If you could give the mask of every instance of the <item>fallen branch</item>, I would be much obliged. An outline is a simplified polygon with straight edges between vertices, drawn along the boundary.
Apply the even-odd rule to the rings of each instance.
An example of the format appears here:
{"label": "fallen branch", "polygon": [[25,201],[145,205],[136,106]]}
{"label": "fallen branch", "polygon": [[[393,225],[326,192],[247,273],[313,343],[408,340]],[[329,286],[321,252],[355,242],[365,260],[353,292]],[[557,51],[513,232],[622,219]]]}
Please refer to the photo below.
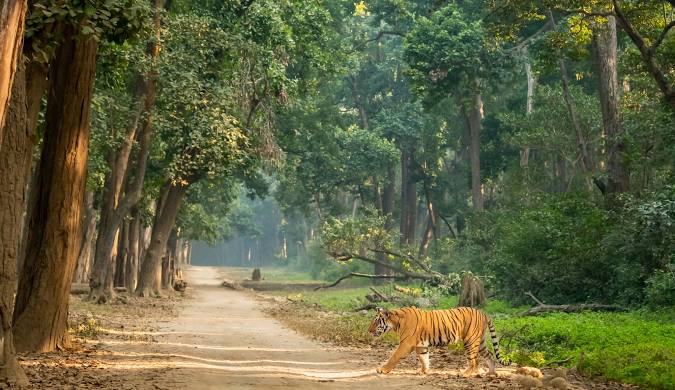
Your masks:
{"label": "fallen branch", "polygon": [[386,302],[390,301],[391,299],[378,291],[378,290],[373,287],[370,287],[370,290],[383,301]]}
{"label": "fallen branch", "polygon": [[365,310],[370,310],[375,309],[379,306],[373,303],[369,303],[353,310],[355,312],[359,312]]}
{"label": "fallen branch", "polygon": [[319,286],[313,289],[316,291],[321,289],[333,287],[337,285],[344,280],[350,278],[354,277],[358,277],[374,279],[404,279],[399,276],[393,275],[376,275],[357,273],[353,272],[348,274],[341,277],[331,284]]}
{"label": "fallen branch", "polygon": [[524,293],[537,303],[537,306],[531,308],[524,312],[520,313],[520,316],[526,316],[537,315],[552,312],[556,312],[575,313],[587,310],[594,311],[607,311],[611,312],[622,311],[628,311],[628,309],[620,306],[599,304],[575,304],[553,305],[546,304],[535,296],[529,291]]}
{"label": "fallen branch", "polygon": [[629,311],[628,309],[620,306],[599,304],[566,304],[564,305],[539,305],[531,308],[524,312],[520,313],[520,316],[527,316],[538,315],[553,312],[576,313],[589,310],[594,311],[621,312]]}
{"label": "fallen branch", "polygon": [[528,290],[525,294],[532,298],[537,304],[541,306],[546,304],[544,303],[536,297],[529,291]]}
{"label": "fallen branch", "polygon": [[237,283],[237,282],[229,280],[224,280],[221,284],[221,286],[234,290],[241,290],[242,288],[242,286]]}

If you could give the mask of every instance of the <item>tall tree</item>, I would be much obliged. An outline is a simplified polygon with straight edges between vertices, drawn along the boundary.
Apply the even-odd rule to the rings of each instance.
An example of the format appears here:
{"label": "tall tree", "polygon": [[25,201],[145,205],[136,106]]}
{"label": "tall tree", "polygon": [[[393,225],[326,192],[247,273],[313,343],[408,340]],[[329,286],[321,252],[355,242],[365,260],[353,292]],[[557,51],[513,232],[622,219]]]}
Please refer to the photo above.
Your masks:
{"label": "tall tree", "polygon": [[594,27],[593,39],[595,51],[595,55],[598,71],[598,87],[603,124],[607,170],[607,193],[612,194],[628,191],[629,187],[629,173],[627,165],[627,147],[622,128],[620,98],[620,92],[617,69],[618,65],[617,50],[617,37],[616,22],[614,16],[609,16],[604,20],[597,21]]}
{"label": "tall tree", "polygon": [[27,176],[20,174],[24,165],[27,150],[33,150],[30,144],[31,136],[25,132],[30,131],[26,123],[25,66],[20,62],[14,81],[11,103],[8,111],[3,146],[0,150],[0,214],[0,281],[0,318],[0,383],[7,381],[21,385],[27,384],[26,377],[16,359],[15,352],[12,320],[16,287],[16,274],[19,245],[22,220],[26,202],[25,191]]}
{"label": "tall tree", "polygon": [[24,31],[24,23],[27,6],[26,0],[1,0],[0,3],[0,145],[2,144],[3,134],[3,127],[5,122],[5,118],[10,102],[13,82],[17,68],[17,62],[20,58]]}
{"label": "tall tree", "polygon": [[[25,258],[19,280],[14,315],[16,349],[20,351],[48,351],[68,345],[67,320],[70,284],[81,245],[83,213],[90,122],[90,110],[97,52],[100,40],[107,31],[115,39],[125,39],[137,31],[142,8],[137,7],[130,2],[104,2],[93,8],[90,4],[55,4],[52,17],[42,20],[59,32],[50,38],[56,40],[56,48],[49,72],[49,86],[42,153],[32,190],[35,195],[30,198]],[[40,8],[36,18],[38,24],[44,14]],[[45,5],[35,4],[39,8]]]}
{"label": "tall tree", "polygon": [[[132,122],[128,126],[123,142],[117,150],[111,151],[109,159],[110,169],[106,177],[103,202],[92,272],[90,276],[90,299],[99,302],[106,302],[113,294],[113,287],[110,282],[113,262],[112,254],[114,242],[124,218],[136,207],[141,199],[144,183],[152,133],[152,118],[156,97],[157,69],[157,58],[160,52],[161,32],[161,16],[163,12],[163,0],[153,0],[153,33],[147,45],[147,53],[150,63],[150,69],[141,77],[136,78],[135,94],[133,99],[136,109]],[[132,147],[136,137],[140,148],[136,155],[135,175],[132,181],[131,168]]]}
{"label": "tall tree", "polygon": [[50,85],[43,150],[37,180],[33,185],[37,194],[36,203],[30,216],[26,258],[19,281],[14,318],[17,349],[21,351],[48,351],[68,345],[67,318],[70,283],[81,243],[82,231],[81,225],[85,186],[89,133],[89,112],[98,44],[93,36],[83,39],[74,39],[78,32],[74,27],[68,27],[65,32],[65,41],[58,47],[50,73]]}
{"label": "tall tree", "polygon": [[[483,24],[477,17],[471,16],[477,10],[465,9],[455,4],[449,4],[437,10],[428,18],[420,18],[417,25],[406,38],[406,59],[410,67],[413,81],[416,86],[416,91],[432,105],[442,102],[448,102],[447,96],[453,95],[467,126],[466,136],[469,151],[472,205],[477,212],[483,209],[483,194],[480,159],[482,123],[484,112],[482,94],[486,86],[486,80],[498,65],[499,50],[486,40]],[[467,8],[472,4],[464,4]]]}

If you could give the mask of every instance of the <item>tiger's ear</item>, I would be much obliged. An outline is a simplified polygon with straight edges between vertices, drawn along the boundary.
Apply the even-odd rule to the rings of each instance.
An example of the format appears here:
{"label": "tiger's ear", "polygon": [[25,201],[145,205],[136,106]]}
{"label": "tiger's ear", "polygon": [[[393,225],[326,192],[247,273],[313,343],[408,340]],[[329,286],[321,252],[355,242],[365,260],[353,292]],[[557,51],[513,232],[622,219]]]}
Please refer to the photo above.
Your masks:
{"label": "tiger's ear", "polygon": [[377,312],[383,315],[385,318],[389,316],[389,311],[387,309],[378,307],[377,309],[376,307]]}

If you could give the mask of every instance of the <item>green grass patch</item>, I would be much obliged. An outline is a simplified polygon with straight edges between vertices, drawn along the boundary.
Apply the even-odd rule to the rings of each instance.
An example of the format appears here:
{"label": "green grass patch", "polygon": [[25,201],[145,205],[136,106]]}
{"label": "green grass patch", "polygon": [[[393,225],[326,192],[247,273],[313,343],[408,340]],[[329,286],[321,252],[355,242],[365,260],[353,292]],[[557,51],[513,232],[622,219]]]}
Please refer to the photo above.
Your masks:
{"label": "green grass patch", "polygon": [[675,389],[675,324],[670,321],[655,320],[652,315],[637,312],[629,313],[600,313],[586,312],[578,314],[557,313],[538,317],[507,317],[494,320],[499,331],[503,336],[502,347],[511,359],[520,364],[538,366],[545,366],[559,362],[566,366],[577,366],[582,373],[656,389]]}

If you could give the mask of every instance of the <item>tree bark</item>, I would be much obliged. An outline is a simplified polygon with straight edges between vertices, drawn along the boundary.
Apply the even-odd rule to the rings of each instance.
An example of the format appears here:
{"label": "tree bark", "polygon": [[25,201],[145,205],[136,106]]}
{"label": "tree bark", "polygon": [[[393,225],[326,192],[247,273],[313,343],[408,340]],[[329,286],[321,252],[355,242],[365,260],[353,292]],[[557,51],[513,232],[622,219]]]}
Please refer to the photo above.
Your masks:
{"label": "tree bark", "polygon": [[[526,108],[525,112],[527,116],[531,115],[534,109],[534,97],[536,81],[532,68],[529,57],[528,57],[525,64],[525,69],[527,81]],[[530,147],[526,145],[521,151],[520,166],[525,170],[527,170],[529,165]],[[525,51],[525,55],[528,55],[526,49]]]}
{"label": "tree bark", "polygon": [[595,26],[593,30],[593,36],[599,79],[598,88],[603,119],[603,128],[607,166],[607,195],[629,191],[629,171],[626,160],[627,145],[623,138],[623,134],[620,110],[620,93],[617,69],[617,39],[616,22],[614,16],[607,16],[607,23]]}
{"label": "tree bark", "polygon": [[46,127],[38,176],[34,186],[36,204],[32,209],[28,230],[26,258],[19,282],[14,317],[16,346],[18,351],[34,351],[45,352],[68,346],[67,319],[70,285],[82,238],[82,219],[88,148],[90,108],[98,42],[94,39],[75,39],[76,31],[71,27],[64,32],[65,40],[56,51],[56,55],[50,71],[50,88],[46,116]]}
{"label": "tree bark", "polygon": [[410,146],[409,147],[403,146],[401,153],[401,219],[400,224],[401,244],[412,244],[415,240],[415,229],[417,205],[417,198],[416,183],[413,177],[414,161],[413,155],[414,153],[414,148]]}
{"label": "tree bark", "polygon": [[122,224],[119,241],[115,270],[114,287],[126,287],[126,266],[128,261],[129,251],[129,221],[125,220]]}
{"label": "tree bark", "polygon": [[177,242],[178,238],[177,234],[176,229],[172,229],[167,244],[165,255],[162,260],[162,277],[161,288],[166,289],[171,288],[172,284],[173,265],[175,261],[175,257],[177,250]]}
{"label": "tree bark", "polygon": [[478,93],[473,96],[470,103],[465,111],[468,126],[469,140],[469,154],[471,177],[471,183],[472,203],[474,210],[481,211],[484,209],[480,167],[480,138],[483,114],[483,104],[481,95]]}
{"label": "tree bark", "polygon": [[143,262],[136,291],[136,295],[146,297],[160,294],[160,289],[162,265],[162,258],[165,252],[168,239],[185,196],[190,182],[186,184],[180,183],[173,183],[167,182],[164,188],[168,188],[166,199],[159,208],[159,215],[153,227],[152,237]]}
{"label": "tree bark", "polygon": [[[382,195],[382,215],[386,218],[385,227],[389,232],[394,228],[394,218],[393,214],[394,208],[395,186],[396,177],[393,165],[388,167],[386,182],[384,183]],[[384,267],[379,264],[374,264],[374,273],[378,275],[389,275],[392,271],[389,269]],[[386,263],[387,259],[385,254],[378,254],[378,260]]]}
{"label": "tree bark", "polygon": [[26,203],[25,189],[27,176],[21,174],[27,152],[32,150],[35,137],[30,135],[26,120],[25,67],[21,58],[12,87],[12,97],[6,116],[4,131],[4,137],[0,150],[0,340],[0,383],[10,382],[14,384],[27,385],[27,379],[16,358],[14,343],[12,318],[14,307],[14,297],[16,290],[16,279],[17,260],[20,244],[21,225]]}
{"label": "tree bark", "polygon": [[0,145],[2,144],[3,136],[3,129],[7,112],[9,108],[13,82],[21,55],[21,50],[23,42],[24,28],[24,22],[27,8],[27,4],[26,0],[0,0]]}
{"label": "tree bark", "polygon": [[127,291],[134,291],[138,280],[139,262],[142,242],[140,239],[142,232],[142,228],[138,208],[134,208],[131,213],[132,220],[130,221],[129,228],[129,252],[125,269],[126,273],[125,279],[126,283]]}
{"label": "tree bark", "polygon": [[87,191],[85,198],[86,215],[84,221],[85,230],[82,244],[79,252],[76,269],[74,277],[74,281],[78,283],[87,283],[92,263],[92,252],[96,237],[96,225],[98,213],[94,206],[94,195],[93,191]]}
{"label": "tree bark", "polygon": [[[20,226],[20,245],[17,260],[17,271],[20,275],[26,253],[26,244],[28,233],[28,217],[31,213],[31,208],[37,203],[36,198],[37,195],[33,189],[33,183],[36,182],[37,170],[37,159],[34,159],[34,149],[38,142],[37,129],[38,116],[41,111],[41,102],[48,85],[47,76],[48,70],[46,66],[35,61],[28,61],[26,65],[25,90],[26,90],[26,131],[29,135],[33,147],[25,151],[25,155],[24,162],[19,171],[12,173],[25,176],[26,188],[26,204]],[[25,56],[29,59],[32,55],[31,50],[24,50]]]}

